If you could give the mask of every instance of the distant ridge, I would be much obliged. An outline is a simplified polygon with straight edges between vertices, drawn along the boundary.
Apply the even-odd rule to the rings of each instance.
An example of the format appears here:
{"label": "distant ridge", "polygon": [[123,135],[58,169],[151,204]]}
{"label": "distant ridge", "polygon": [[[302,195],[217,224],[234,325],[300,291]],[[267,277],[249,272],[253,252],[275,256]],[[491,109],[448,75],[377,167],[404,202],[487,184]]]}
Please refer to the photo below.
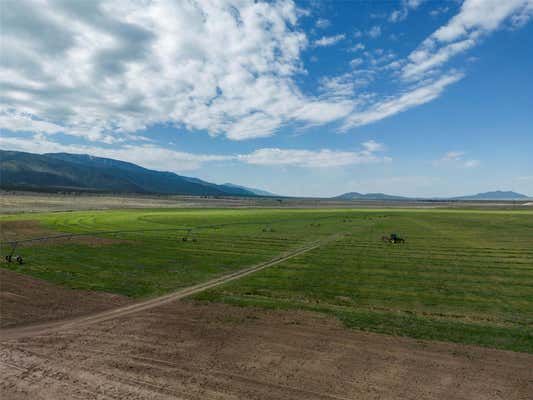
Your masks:
{"label": "distant ridge", "polygon": [[354,200],[430,200],[453,201],[462,201],[483,200],[487,201],[492,200],[492,201],[501,200],[528,200],[532,198],[529,196],[511,191],[492,191],[488,192],[480,193],[473,195],[461,196],[455,197],[439,198],[407,197],[384,194],[385,193],[373,193],[363,194],[356,192],[349,192],[333,197],[333,199]]}
{"label": "distant ridge", "polygon": [[453,200],[528,200],[530,197],[523,194],[512,191],[501,191],[492,191],[465,196],[454,197]]}
{"label": "distant ridge", "polygon": [[210,183],[196,178],[181,176],[171,172],[164,172],[147,169],[132,163],[106,158],[90,156],[85,154],[51,153],[41,155],[23,152],[0,150],[0,188],[11,190],[64,191],[78,191],[119,193],[164,194],[224,196],[257,196],[257,194],[244,188]]}

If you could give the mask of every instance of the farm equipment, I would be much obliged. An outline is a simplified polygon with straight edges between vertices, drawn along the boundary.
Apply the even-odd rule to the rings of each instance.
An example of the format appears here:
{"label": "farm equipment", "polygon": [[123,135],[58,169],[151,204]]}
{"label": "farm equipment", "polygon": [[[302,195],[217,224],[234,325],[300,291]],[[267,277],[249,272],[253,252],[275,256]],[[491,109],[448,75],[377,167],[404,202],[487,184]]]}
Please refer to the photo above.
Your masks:
{"label": "farm equipment", "polygon": [[394,233],[391,233],[389,237],[386,236],[382,236],[382,240],[383,242],[395,244],[400,243],[405,243],[405,240]]}
{"label": "farm equipment", "polygon": [[197,242],[197,240],[193,233],[192,234],[192,230],[188,230],[187,233],[187,235],[182,237],[182,242]]}
{"label": "farm equipment", "polygon": [[22,256],[18,255],[14,255],[16,248],[18,243],[14,241],[12,249],[10,253],[4,257],[5,261],[9,263],[14,262],[12,261],[16,262],[21,265],[22,263],[23,265],[23,260]]}

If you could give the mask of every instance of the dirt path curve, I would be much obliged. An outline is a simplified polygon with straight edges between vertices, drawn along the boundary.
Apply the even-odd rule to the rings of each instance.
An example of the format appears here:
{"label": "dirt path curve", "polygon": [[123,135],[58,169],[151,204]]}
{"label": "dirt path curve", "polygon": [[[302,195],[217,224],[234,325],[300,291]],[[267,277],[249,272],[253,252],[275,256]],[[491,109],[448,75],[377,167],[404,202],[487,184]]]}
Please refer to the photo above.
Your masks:
{"label": "dirt path curve", "polygon": [[298,248],[285,253],[271,260],[257,264],[251,267],[241,270],[162,296],[133,304],[94,314],[70,319],[26,326],[3,329],[0,329],[0,339],[14,339],[24,337],[42,335],[61,330],[77,328],[113,319],[166,304],[212,288],[240,278],[266,268],[268,268],[317,248],[325,244],[336,240],[342,236],[342,233],[337,233],[326,238],[308,243]]}

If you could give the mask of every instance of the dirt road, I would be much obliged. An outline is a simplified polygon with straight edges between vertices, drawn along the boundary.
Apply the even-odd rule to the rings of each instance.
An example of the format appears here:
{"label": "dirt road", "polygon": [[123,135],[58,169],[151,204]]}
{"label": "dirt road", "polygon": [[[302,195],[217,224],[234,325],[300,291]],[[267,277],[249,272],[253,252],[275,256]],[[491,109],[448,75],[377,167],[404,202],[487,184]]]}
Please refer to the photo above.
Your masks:
{"label": "dirt road", "polygon": [[3,329],[0,330],[0,339],[14,338],[35,335],[39,335],[65,329],[71,329],[89,325],[120,317],[159,306],[171,302],[178,300],[197,293],[248,275],[255,272],[278,264],[296,256],[303,254],[331,241],[338,239],[342,234],[335,234],[324,239],[311,242],[304,245],[298,248],[285,253],[273,259],[239,271],[216,278],[203,283],[152,299],[131,304],[90,315],[81,316],[76,318],[33,325]]}

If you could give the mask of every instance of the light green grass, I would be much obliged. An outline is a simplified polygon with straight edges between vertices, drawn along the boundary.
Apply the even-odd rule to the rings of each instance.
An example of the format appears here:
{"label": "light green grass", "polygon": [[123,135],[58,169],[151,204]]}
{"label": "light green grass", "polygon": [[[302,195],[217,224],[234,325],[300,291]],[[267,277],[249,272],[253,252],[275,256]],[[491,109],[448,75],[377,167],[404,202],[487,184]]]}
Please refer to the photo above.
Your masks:
{"label": "light green grass", "polygon": [[[276,308],[297,308],[324,312],[337,316],[348,326],[359,329],[421,338],[444,340],[522,351],[533,352],[533,217],[527,214],[395,212],[386,212],[386,218],[373,218],[373,224],[354,227],[345,238],[271,268],[196,296],[200,300],[221,301],[232,304]],[[406,245],[392,245],[380,242],[380,236],[396,232],[407,239]]]}
{"label": "light green grass", "polygon": [[[111,211],[59,213],[13,216],[0,220],[38,219],[45,228],[65,232],[88,232],[106,230],[159,229],[223,224],[217,228],[201,229],[196,232],[197,243],[181,242],[182,232],[149,232],[102,235],[128,241],[123,243],[93,247],[83,244],[68,243],[57,245],[24,247],[19,250],[27,260],[26,265],[3,264],[9,268],[71,287],[106,291],[137,297],[147,297],[169,292],[263,261],[310,241],[339,232],[346,233],[342,239],[273,267],[195,296],[196,300],[224,302],[241,306],[312,310],[334,315],[351,328],[426,339],[444,340],[533,353],[533,213],[514,211],[418,210],[183,210],[152,209]],[[381,236],[395,231],[407,240],[406,245],[391,245],[380,241]],[[262,232],[265,227],[273,228],[274,232]]]}
{"label": "light green grass", "polygon": [[[6,221],[27,219],[40,221],[41,227],[59,232],[78,233],[124,230],[147,230],[140,232],[129,232],[114,234],[100,234],[99,237],[117,239],[119,243],[91,246],[79,242],[66,240],[59,243],[44,242],[20,245],[17,251],[26,261],[23,266],[13,263],[2,266],[70,287],[110,292],[136,297],[148,297],[166,293],[267,260],[307,242],[335,232],[342,213],[314,213],[305,211],[239,210],[154,210],[98,211],[21,215],[0,219]],[[218,224],[220,227],[192,230],[197,242],[182,242],[182,237],[187,236],[185,231],[173,231],[164,229],[189,228]],[[311,228],[309,223],[322,223],[321,228]],[[4,246],[3,253],[9,252],[9,247]]]}

